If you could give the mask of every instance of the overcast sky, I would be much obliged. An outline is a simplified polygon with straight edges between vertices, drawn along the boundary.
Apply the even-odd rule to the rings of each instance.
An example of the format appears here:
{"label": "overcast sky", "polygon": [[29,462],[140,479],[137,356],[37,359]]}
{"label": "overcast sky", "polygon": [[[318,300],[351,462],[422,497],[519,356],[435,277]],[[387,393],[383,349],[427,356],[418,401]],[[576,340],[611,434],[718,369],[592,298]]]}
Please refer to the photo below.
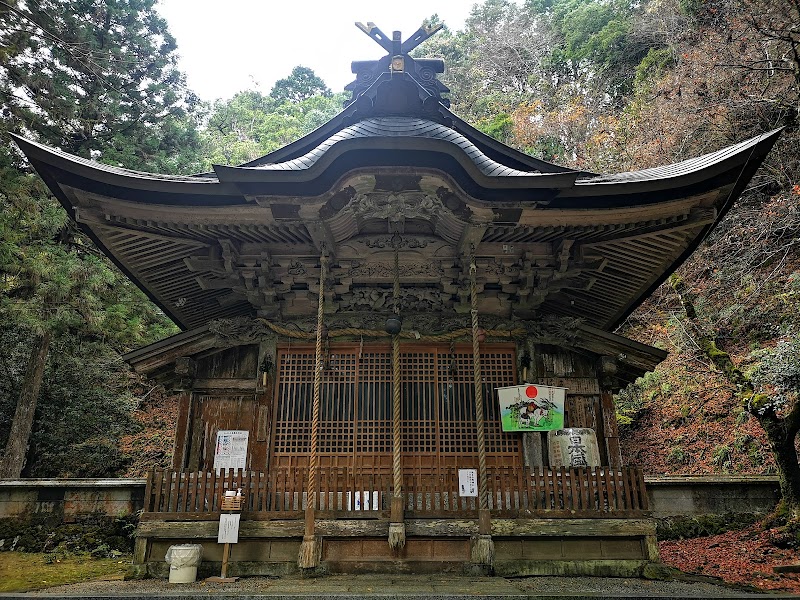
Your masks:
{"label": "overcast sky", "polygon": [[354,78],[350,71],[350,61],[377,59],[385,54],[381,47],[356,27],[353,23],[373,21],[388,37],[395,30],[401,30],[404,40],[417,30],[424,19],[435,13],[452,30],[461,29],[474,3],[470,0],[404,0],[400,2],[368,0],[160,0],[158,10],[168,21],[170,30],[177,40],[181,68],[187,77],[188,84],[203,100],[226,99],[245,89],[257,89],[268,94],[276,80],[286,77],[297,64],[309,67],[336,93]]}

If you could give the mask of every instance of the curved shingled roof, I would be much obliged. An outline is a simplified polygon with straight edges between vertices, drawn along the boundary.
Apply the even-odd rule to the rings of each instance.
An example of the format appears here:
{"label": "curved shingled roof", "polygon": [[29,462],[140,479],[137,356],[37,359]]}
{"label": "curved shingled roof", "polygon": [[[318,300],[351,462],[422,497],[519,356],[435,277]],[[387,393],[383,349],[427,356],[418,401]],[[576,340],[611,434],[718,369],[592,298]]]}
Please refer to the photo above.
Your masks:
{"label": "curved shingled roof", "polygon": [[717,165],[722,164],[728,159],[743,153],[752,152],[763,142],[775,138],[783,130],[779,128],[726,147],[718,151],[713,152],[676,163],[641,170],[602,175],[580,179],[575,182],[579,185],[586,185],[651,181],[672,179],[703,171],[707,173]]}
{"label": "curved shingled roof", "polygon": [[664,201],[704,192],[719,185],[717,178],[729,172],[734,181],[745,175],[749,178],[776,140],[781,130],[775,130],[705,155],[670,165],[631,172],[588,176],[575,171],[555,173],[517,169],[496,161],[464,135],[440,123],[419,117],[385,116],[366,118],[340,130],[301,156],[283,162],[234,167],[216,166],[218,177],[150,174],[107,165],[75,156],[14,135],[17,142],[39,171],[52,171],[56,180],[68,173],[71,178],[80,177],[86,188],[102,184],[109,195],[147,204],[191,204],[211,206],[246,203],[245,195],[254,194],[253,185],[258,185],[260,194],[314,196],[326,192],[335,181],[360,164],[375,167],[398,165],[439,170],[448,175],[470,196],[479,201],[546,201],[551,208],[609,208]]}
{"label": "curved shingled roof", "polygon": [[311,286],[317,277],[312,259],[324,246],[340,252],[341,262],[332,267],[337,283],[334,302],[350,311],[374,291],[353,264],[363,260],[380,260],[381,237],[403,228],[426,239],[417,250],[423,257],[414,267],[419,302],[440,302],[444,312],[462,311],[458,267],[463,250],[472,246],[487,266],[479,272],[483,309],[525,320],[541,314],[583,318],[592,326],[612,330],[693,251],[744,189],[779,135],[779,129],[697,158],[662,167],[607,176],[575,171],[530,158],[482,134],[442,106],[409,104],[407,112],[388,111],[376,91],[376,104],[356,102],[313,133],[264,157],[237,167],[215,167],[217,174],[187,177],[149,174],[100,164],[18,137],[17,143],[67,211],[124,272],[184,329],[199,326],[212,318],[259,314],[305,315],[317,309]]}
{"label": "curved shingled roof", "polygon": [[498,177],[530,176],[533,172],[538,173],[542,171],[521,171],[501,164],[488,157],[463,135],[449,127],[426,119],[394,116],[366,118],[347,127],[328,138],[312,150],[301,157],[280,163],[266,163],[253,168],[264,170],[305,170],[315,163],[333,146],[342,141],[363,138],[426,138],[446,141],[454,145],[470,158],[483,175]]}

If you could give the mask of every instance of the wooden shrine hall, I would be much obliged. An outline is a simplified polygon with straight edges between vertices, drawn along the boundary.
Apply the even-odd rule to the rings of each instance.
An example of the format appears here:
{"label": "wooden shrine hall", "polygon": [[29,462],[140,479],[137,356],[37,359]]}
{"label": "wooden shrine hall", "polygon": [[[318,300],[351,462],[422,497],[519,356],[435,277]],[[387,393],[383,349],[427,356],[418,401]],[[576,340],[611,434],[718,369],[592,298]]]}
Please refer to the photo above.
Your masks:
{"label": "wooden shrine hall", "polygon": [[[773,131],[710,154],[668,166],[611,175],[570,170],[523,154],[485,135],[448,110],[442,60],[414,58],[409,53],[439,28],[422,28],[405,42],[370,25],[360,27],[387,52],[381,60],[353,62],[352,96],[341,113],[307,136],[249,163],[195,176],[154,175],[103,165],[16,137],[18,145],[79,227],[184,331],[124,357],[135,370],[174,389],[179,411],[172,468],[149,474],[134,560],[145,572],[165,573],[164,553],[172,543],[202,542],[208,570],[221,560],[217,532],[224,492],[240,489],[243,497],[238,543],[231,548],[231,574],[310,572],[494,572],[500,574],[635,574],[659,557],[641,469],[622,463],[612,394],[654,368],[667,353],[613,333],[616,327],[687,258],[743,191],[780,133]],[[563,427],[592,429],[597,441],[597,463],[557,463],[541,431],[505,431],[496,389],[527,384],[565,390]]]}

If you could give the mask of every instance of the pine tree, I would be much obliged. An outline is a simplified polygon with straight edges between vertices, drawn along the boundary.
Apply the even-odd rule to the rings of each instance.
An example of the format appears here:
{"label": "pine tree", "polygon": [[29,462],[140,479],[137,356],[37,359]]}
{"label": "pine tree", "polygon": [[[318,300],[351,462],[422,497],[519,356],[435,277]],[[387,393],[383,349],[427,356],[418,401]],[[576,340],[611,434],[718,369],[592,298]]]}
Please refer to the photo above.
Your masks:
{"label": "pine tree", "polygon": [[[176,63],[175,42],[151,0],[124,0],[22,1],[11,4],[0,0],[0,97],[3,103],[0,131],[17,131],[74,154],[132,168],[168,172],[196,170],[198,137],[193,116],[198,101],[185,87]],[[57,343],[60,351],[79,352],[83,339],[105,344],[96,352],[109,352],[147,341],[170,326],[165,319],[67,219],[65,214],[8,144],[0,148],[0,168],[4,182],[0,203],[0,322],[5,330],[14,331],[27,349],[6,348],[4,358],[13,366],[2,386],[14,391],[16,405],[0,473],[0,477],[18,477],[22,472],[51,347]],[[65,340],[79,341],[65,346]]]}

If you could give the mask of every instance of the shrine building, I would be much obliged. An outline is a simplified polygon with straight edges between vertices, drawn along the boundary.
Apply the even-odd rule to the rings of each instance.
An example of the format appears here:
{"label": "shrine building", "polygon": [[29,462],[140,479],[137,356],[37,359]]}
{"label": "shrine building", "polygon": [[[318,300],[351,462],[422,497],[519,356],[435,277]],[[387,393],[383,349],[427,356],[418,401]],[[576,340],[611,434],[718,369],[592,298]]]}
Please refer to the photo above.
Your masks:
{"label": "shrine building", "polygon": [[[172,543],[202,542],[209,571],[221,560],[216,534],[225,490],[243,490],[239,538],[230,555],[232,574],[279,574],[297,572],[492,572],[504,575],[549,574],[636,575],[659,556],[641,469],[622,463],[612,394],[655,367],[667,353],[613,332],[694,250],[742,192],[780,134],[776,130],[707,155],[666,166],[615,175],[569,170],[522,153],[485,135],[449,110],[441,60],[414,58],[409,53],[439,28],[422,28],[405,42],[370,25],[360,27],[387,52],[380,60],[353,62],[352,98],[331,121],[289,145],[241,166],[214,166],[214,172],[193,176],[156,175],[101,164],[16,137],[18,145],[75,222],[183,331],[125,356],[134,370],[173,389],[179,410],[172,468],[149,473],[134,562],[152,575],[165,573],[164,553]],[[557,415],[573,446],[555,456],[553,435],[537,427]],[[501,388],[517,394],[521,401],[501,406]]]}

